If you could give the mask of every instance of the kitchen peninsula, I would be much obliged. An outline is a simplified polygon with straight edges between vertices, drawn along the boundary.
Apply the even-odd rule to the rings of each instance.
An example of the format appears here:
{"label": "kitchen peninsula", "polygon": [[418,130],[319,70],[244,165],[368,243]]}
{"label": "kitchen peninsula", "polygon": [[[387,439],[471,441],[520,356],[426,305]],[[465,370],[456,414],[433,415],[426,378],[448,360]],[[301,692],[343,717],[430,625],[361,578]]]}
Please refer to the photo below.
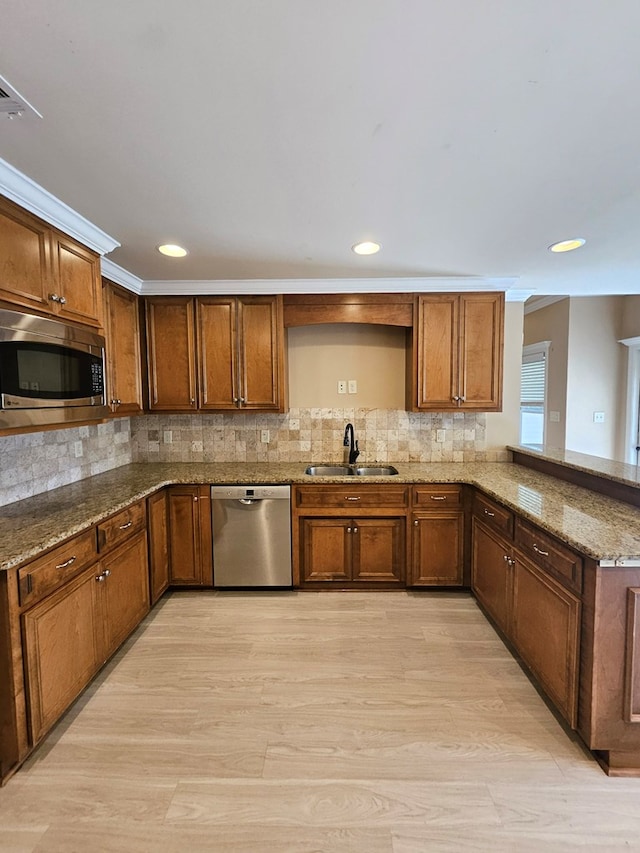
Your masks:
{"label": "kitchen peninsula", "polygon": [[[393,487],[404,484],[413,495],[422,487],[456,485],[464,490],[465,540],[471,590],[512,649],[522,660],[557,712],[577,731],[602,765],[612,775],[640,775],[640,511],[630,505],[513,463],[410,463],[398,465]],[[30,625],[30,613],[62,598],[64,590],[54,587],[38,595],[38,577],[29,567],[92,530],[99,541],[95,552],[65,585],[80,589],[83,576],[91,581],[91,602],[108,589],[123,555],[147,570],[146,547],[152,566],[157,542],[143,531],[157,523],[152,502],[176,487],[191,502],[200,498],[198,516],[206,528],[208,483],[291,483],[294,492],[313,481],[314,487],[353,483],[353,477],[309,478],[303,464],[179,463],[171,464],[132,464],[0,509],[0,607],[2,614],[0,677],[12,686],[1,708],[1,777],[7,780],[65,709],[55,708],[49,721],[45,712],[46,696],[38,692],[38,671],[27,658],[37,649],[37,626]],[[141,589],[140,573],[134,568],[137,607],[132,606],[124,621],[109,611],[119,603],[98,600],[98,616],[109,613],[114,626],[106,640],[100,618],[91,630],[101,629],[100,655],[87,669],[91,677],[150,608],[148,589]],[[556,620],[551,638],[540,637],[536,624],[544,625],[549,611]],[[391,478],[370,478],[363,484],[383,491]],[[195,585],[212,587],[210,570]],[[495,544],[497,559],[486,560]],[[539,642],[551,643],[540,656]],[[122,555],[111,565],[110,554]],[[411,553],[411,538],[407,535],[407,551]],[[499,608],[506,601],[506,616]]]}

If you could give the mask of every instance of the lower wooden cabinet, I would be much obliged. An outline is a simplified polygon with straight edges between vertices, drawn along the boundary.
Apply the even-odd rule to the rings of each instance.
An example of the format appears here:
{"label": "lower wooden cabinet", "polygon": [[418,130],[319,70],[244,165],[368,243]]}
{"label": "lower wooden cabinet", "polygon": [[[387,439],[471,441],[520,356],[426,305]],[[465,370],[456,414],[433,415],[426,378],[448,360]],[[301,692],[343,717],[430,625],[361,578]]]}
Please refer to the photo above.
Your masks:
{"label": "lower wooden cabinet", "polygon": [[108,659],[111,655],[140,622],[150,609],[149,592],[149,577],[147,557],[146,534],[142,532],[111,552],[100,561],[96,581],[98,596],[97,600],[100,617],[101,630],[99,640],[100,664]]}
{"label": "lower wooden cabinet", "polygon": [[168,522],[167,511],[167,495],[166,490],[161,490],[147,499],[149,566],[150,596],[152,606],[156,603],[169,586]]}
{"label": "lower wooden cabinet", "polygon": [[99,655],[97,646],[98,622],[96,603],[97,570],[92,567],[26,612],[22,618],[23,630],[23,651],[25,664],[27,703],[32,743],[37,743],[84,688],[98,668]]}
{"label": "lower wooden cabinet", "polygon": [[465,522],[462,486],[457,485],[417,485],[413,490],[412,503],[414,510],[411,516],[411,555],[407,584],[413,586],[462,586],[465,581],[464,573],[465,559]]}
{"label": "lower wooden cabinet", "polygon": [[513,570],[512,639],[521,657],[560,712],[574,728],[577,723],[578,665],[579,633],[581,604],[580,599],[547,574],[520,555],[516,555]]}
{"label": "lower wooden cabinet", "polygon": [[212,532],[210,488],[206,486],[172,486],[167,490],[169,529],[169,580],[171,585],[209,587],[213,586]]}
{"label": "lower wooden cabinet", "polygon": [[304,518],[301,522],[301,533],[304,573],[303,578],[304,582],[326,582],[403,583],[405,558],[405,518],[381,518],[355,517],[350,519],[336,518]]}
{"label": "lower wooden cabinet", "polygon": [[511,554],[511,543],[502,538],[500,534],[487,528],[474,518],[472,533],[472,588],[476,597],[501,630],[508,636],[510,632],[512,587]]}

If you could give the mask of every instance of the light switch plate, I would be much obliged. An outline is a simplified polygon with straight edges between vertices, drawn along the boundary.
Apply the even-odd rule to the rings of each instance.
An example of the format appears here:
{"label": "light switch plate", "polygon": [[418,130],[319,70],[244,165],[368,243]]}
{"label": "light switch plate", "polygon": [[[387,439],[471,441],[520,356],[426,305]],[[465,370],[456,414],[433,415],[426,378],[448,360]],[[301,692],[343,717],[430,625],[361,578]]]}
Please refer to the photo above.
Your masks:
{"label": "light switch plate", "polygon": [[356,394],[357,392],[357,380],[353,379],[348,381],[348,393],[351,394]]}

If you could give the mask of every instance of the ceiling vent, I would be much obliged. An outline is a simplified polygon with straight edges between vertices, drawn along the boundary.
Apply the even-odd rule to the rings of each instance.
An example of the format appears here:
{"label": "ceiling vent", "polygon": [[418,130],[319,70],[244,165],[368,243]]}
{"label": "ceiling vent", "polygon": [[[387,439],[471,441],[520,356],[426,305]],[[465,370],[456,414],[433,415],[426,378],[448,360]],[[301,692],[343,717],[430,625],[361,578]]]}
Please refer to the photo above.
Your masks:
{"label": "ceiling vent", "polygon": [[41,114],[0,75],[0,115],[5,115],[10,118],[19,117],[26,113],[35,115],[40,118],[42,118]]}

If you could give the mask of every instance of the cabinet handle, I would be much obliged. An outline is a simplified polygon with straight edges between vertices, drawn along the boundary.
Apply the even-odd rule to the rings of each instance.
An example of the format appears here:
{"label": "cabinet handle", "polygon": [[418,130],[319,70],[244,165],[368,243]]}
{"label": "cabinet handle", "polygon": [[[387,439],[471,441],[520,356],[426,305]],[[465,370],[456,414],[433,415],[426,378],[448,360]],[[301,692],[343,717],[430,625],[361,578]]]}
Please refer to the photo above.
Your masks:
{"label": "cabinet handle", "polygon": [[105,578],[109,576],[111,573],[109,569],[105,569],[103,573],[103,575]]}
{"label": "cabinet handle", "polygon": [[452,398],[453,401],[455,402],[459,402],[460,398],[459,396],[455,395]]}
{"label": "cabinet handle", "polygon": [[115,398],[110,400],[110,403],[113,407],[121,405],[121,400],[119,399],[115,399]]}
{"label": "cabinet handle", "polygon": [[62,305],[66,304],[67,299],[63,296],[59,296],[58,294],[52,293],[50,294],[49,295],[49,300],[58,304]]}
{"label": "cabinet handle", "polygon": [[56,569],[61,569],[65,568],[73,563],[77,558],[78,557],[74,555],[69,559],[65,562],[61,563],[63,564],[56,565]]}
{"label": "cabinet handle", "polygon": [[534,551],[540,555],[545,556],[549,556],[549,552],[547,551],[541,550],[534,542],[533,547]]}
{"label": "cabinet handle", "polygon": [[444,496],[435,496],[431,495],[430,498],[430,500],[437,501],[446,501],[447,498]]}
{"label": "cabinet handle", "polygon": [[240,404],[244,404],[246,401],[244,397],[240,397],[239,400],[240,398]]}
{"label": "cabinet handle", "polygon": [[350,527],[347,528],[347,533],[350,534],[352,533],[352,528]]}
{"label": "cabinet handle", "polygon": [[417,527],[419,526],[419,520],[414,520],[414,526]]}
{"label": "cabinet handle", "polygon": [[353,533],[356,534],[358,533],[358,528],[356,527],[353,528]]}
{"label": "cabinet handle", "polygon": [[199,499],[198,496],[194,496],[194,502],[198,502]]}
{"label": "cabinet handle", "polygon": [[460,402],[465,402],[466,400],[465,396],[460,396],[459,399]]}
{"label": "cabinet handle", "polygon": [[194,397],[190,398],[190,404],[192,405],[196,404],[194,403],[196,402]]}
{"label": "cabinet handle", "polygon": [[506,554],[503,556],[503,560],[508,563],[510,559],[508,555]]}
{"label": "cabinet handle", "polygon": [[134,521],[130,520],[128,522],[124,524],[119,526],[120,531],[121,530],[125,530],[132,526],[133,522]]}
{"label": "cabinet handle", "polygon": [[491,512],[485,508],[483,509],[485,515],[493,518],[494,516],[495,518],[495,513]]}
{"label": "cabinet handle", "polygon": [[345,500],[350,501],[360,501],[361,499],[361,497],[357,496],[345,496]]}
{"label": "cabinet handle", "polygon": [[105,578],[104,574],[101,574],[95,577],[96,582],[100,582],[98,583],[104,582]]}

